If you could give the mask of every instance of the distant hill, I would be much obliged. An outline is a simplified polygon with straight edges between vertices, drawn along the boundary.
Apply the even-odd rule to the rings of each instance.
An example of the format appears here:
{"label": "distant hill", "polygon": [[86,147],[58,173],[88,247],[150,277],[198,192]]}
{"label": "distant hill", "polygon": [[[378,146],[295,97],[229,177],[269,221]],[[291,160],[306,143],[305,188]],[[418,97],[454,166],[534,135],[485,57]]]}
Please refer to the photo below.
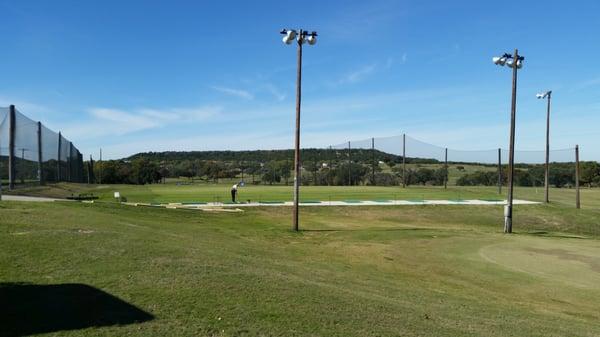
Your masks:
{"label": "distant hill", "polygon": [[[125,160],[132,160],[142,158],[152,161],[167,162],[176,162],[186,160],[219,161],[224,162],[237,162],[241,161],[256,162],[263,162],[289,160],[293,160],[294,156],[294,150],[288,149],[282,150],[218,151],[177,151],[151,152],[139,153],[129,157]],[[314,161],[321,162],[348,160],[348,149],[323,149],[309,148],[301,150],[302,162]],[[387,153],[377,150],[373,151],[369,149],[351,149],[350,154],[352,162],[372,163],[373,158],[378,161],[402,163],[402,156]],[[437,163],[438,161],[434,159],[413,158],[407,157],[407,163]]]}

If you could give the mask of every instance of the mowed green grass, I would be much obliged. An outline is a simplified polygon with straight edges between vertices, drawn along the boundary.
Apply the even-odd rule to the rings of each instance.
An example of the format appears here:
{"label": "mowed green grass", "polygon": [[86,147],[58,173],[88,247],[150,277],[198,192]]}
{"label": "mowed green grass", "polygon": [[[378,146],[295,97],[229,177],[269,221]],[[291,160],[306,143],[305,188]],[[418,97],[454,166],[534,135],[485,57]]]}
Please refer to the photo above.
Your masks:
{"label": "mowed green grass", "polygon": [[[146,185],[102,185],[68,184],[60,184],[16,190],[14,194],[62,197],[80,193],[92,193],[105,201],[114,201],[113,194],[117,191],[130,202],[155,203],[198,202],[230,201],[230,192],[231,184],[209,184],[201,183],[185,185],[178,185],[174,183]],[[388,187],[378,186],[301,186],[300,201],[359,200],[419,200],[423,199],[440,200],[478,199],[493,200],[505,200],[507,190],[504,186],[500,195],[497,187],[474,186],[470,187],[450,186],[446,189],[439,186],[410,186],[406,188],[395,186]],[[293,190],[292,186],[247,185],[239,189],[239,201],[291,201],[293,197]],[[565,188],[550,188],[550,195],[551,203],[566,206],[575,207],[575,189]],[[544,191],[543,187],[515,187],[514,198],[536,201],[543,201]],[[581,188],[581,203],[583,208],[600,208],[600,189]]]}
{"label": "mowed green grass", "polygon": [[[578,210],[560,204],[520,206],[515,209],[515,235],[502,235],[502,206],[313,207],[301,208],[301,233],[290,232],[290,207],[255,208],[239,213],[219,213],[126,206],[109,203],[31,203],[1,202],[0,212],[0,283],[27,282],[36,285],[76,283],[92,286],[119,298],[153,315],[154,319],[143,323],[57,332],[62,336],[460,336],[600,336],[600,210],[593,208]],[[28,318],[0,317],[15,320],[10,324],[31,324]]]}

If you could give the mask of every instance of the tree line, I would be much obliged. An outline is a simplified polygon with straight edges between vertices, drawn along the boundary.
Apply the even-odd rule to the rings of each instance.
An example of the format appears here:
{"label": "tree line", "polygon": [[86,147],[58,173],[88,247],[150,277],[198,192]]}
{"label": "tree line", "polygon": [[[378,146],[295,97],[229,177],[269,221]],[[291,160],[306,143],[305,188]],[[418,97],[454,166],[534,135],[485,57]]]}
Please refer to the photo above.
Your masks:
{"label": "tree line", "polygon": [[[293,150],[277,150],[267,151],[254,151],[151,152],[138,154],[125,159],[105,161],[101,163],[93,163],[92,176],[100,178],[103,183],[143,184],[159,183],[168,178],[186,178],[193,182],[197,180],[217,183],[223,179],[242,180],[249,184],[291,184],[293,179]],[[409,185],[428,185],[439,186],[448,181],[448,172],[443,163],[434,159],[406,158],[407,164],[433,164],[430,168],[411,165],[404,174],[402,156],[366,149],[306,149],[302,151],[302,161],[301,182],[305,185],[328,185],[332,186],[353,185],[397,186],[405,183]],[[515,184],[519,186],[542,186],[544,181],[544,165],[519,164],[515,170]],[[498,173],[493,164],[487,164],[491,169],[465,173],[457,179],[456,185],[467,186],[483,185],[492,186],[498,184]],[[550,171],[550,184],[557,187],[574,185],[575,173],[575,163],[552,163]],[[580,162],[580,183],[589,186],[600,186],[600,164],[593,162]],[[460,169],[470,164],[462,163],[449,163],[449,167]],[[502,169],[502,183],[507,183],[506,164]]]}

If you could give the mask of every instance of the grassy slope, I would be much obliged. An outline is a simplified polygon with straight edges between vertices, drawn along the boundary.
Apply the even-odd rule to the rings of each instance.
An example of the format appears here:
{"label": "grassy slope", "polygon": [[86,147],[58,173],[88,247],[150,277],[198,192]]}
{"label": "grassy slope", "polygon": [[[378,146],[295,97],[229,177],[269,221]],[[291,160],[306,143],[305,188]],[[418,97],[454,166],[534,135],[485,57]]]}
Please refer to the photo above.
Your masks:
{"label": "grassy slope", "polygon": [[[81,283],[94,286],[152,313],[157,318],[147,323],[67,332],[63,335],[124,335],[307,336],[462,336],[475,335],[498,336],[594,336],[600,334],[600,284],[595,262],[600,258],[600,245],[596,239],[564,238],[563,232],[598,237],[598,209],[578,210],[557,206],[524,206],[516,209],[515,228],[520,234],[508,236],[500,234],[502,207],[473,207],[449,206],[354,208],[307,208],[302,210],[302,233],[289,232],[289,208],[250,209],[242,213],[212,214],[194,211],[139,208],[105,204],[90,205],[75,203],[29,204],[3,202],[0,206],[0,282],[31,282],[37,284]],[[509,247],[512,255],[506,255],[502,245]]]}

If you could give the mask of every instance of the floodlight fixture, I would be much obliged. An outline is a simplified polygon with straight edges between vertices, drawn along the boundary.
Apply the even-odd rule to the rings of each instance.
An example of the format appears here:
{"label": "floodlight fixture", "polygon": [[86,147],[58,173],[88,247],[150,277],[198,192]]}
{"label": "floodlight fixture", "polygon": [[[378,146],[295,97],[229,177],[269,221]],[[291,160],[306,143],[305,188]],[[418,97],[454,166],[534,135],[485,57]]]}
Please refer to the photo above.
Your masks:
{"label": "floodlight fixture", "polygon": [[539,99],[543,99],[550,96],[552,92],[553,91],[547,91],[545,92],[536,94],[536,97]]}
{"label": "floodlight fixture", "polygon": [[520,56],[516,57],[516,60],[511,54],[507,53],[506,53],[501,56],[495,57],[492,58],[493,63],[497,65],[502,66],[506,65],[507,67],[512,68],[516,65],[516,69],[521,69],[523,66],[524,57]]}
{"label": "floodlight fixture", "polygon": [[291,44],[292,42],[296,37],[297,33],[295,30],[291,30],[283,29],[280,33],[284,35],[283,39],[281,40],[286,44]]}

